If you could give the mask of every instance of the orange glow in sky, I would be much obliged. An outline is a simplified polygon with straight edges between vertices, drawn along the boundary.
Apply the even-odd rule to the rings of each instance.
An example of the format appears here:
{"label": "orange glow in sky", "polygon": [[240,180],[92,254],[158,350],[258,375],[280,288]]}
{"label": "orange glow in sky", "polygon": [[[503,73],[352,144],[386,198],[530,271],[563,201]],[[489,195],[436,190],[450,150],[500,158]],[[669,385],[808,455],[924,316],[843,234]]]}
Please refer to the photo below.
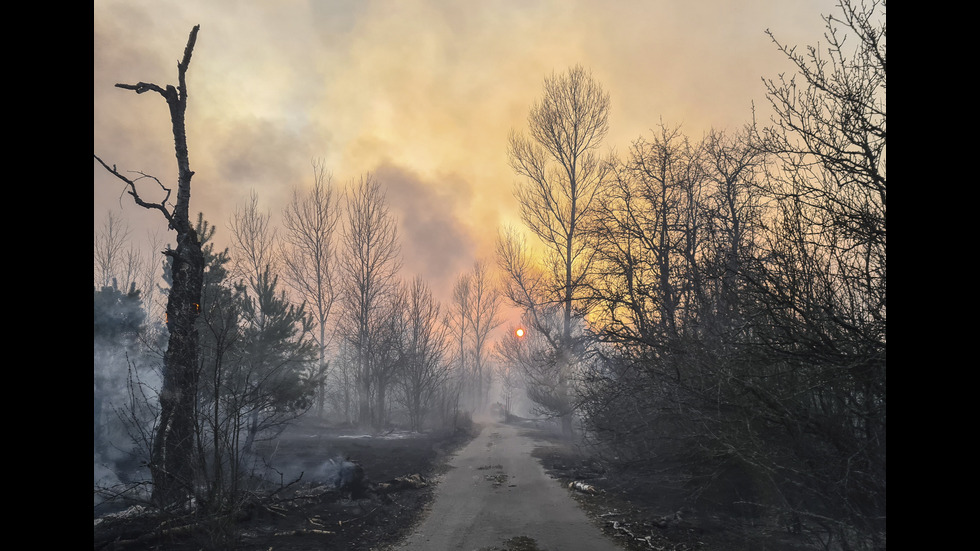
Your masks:
{"label": "orange glow in sky", "polygon": [[[520,210],[512,191],[517,178],[506,156],[510,131],[526,132],[528,109],[542,97],[544,78],[578,64],[588,69],[611,98],[609,133],[600,148],[622,152],[662,121],[696,139],[708,129],[735,129],[752,119],[754,105],[761,123],[769,119],[762,80],[793,69],[764,32],[769,28],[781,41],[802,46],[820,41],[824,26],[819,14],[834,12],[835,1],[786,2],[782,0],[675,2],[667,0],[564,0],[518,1],[438,0],[305,2],[297,0],[215,1],[209,2],[102,0],[94,4],[94,153],[122,171],[139,170],[168,183],[176,179],[171,121],[161,96],[116,89],[115,83],[176,84],[176,65],[194,25],[201,25],[188,74],[187,136],[193,180],[191,216],[199,212],[216,228],[216,250],[232,244],[227,227],[235,209],[255,191],[261,208],[276,226],[294,187],[312,186],[311,159],[322,159],[338,191],[368,172],[385,184],[392,213],[398,221],[406,277],[419,275],[448,302],[455,277],[479,259],[493,260],[498,226],[520,222]],[[160,215],[134,205],[115,179],[93,160],[95,228],[100,229],[110,210],[124,218],[135,241],[155,232],[163,240],[174,238]],[[144,200],[162,201],[162,190],[147,185]]]}

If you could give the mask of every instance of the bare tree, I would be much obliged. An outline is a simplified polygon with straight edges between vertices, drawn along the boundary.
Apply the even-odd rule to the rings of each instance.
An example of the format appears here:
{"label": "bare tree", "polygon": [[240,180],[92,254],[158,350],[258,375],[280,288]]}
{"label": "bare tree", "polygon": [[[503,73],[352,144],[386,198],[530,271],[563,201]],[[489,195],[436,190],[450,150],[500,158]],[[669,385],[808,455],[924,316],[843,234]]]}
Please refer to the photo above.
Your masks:
{"label": "bare tree", "polygon": [[461,379],[464,401],[475,410],[485,407],[492,379],[492,370],[489,365],[492,350],[489,344],[490,335],[503,322],[500,317],[503,295],[486,262],[477,260],[471,270],[458,275],[453,290],[452,298],[443,319],[453,344],[451,352],[452,360]]}
{"label": "bare tree", "polygon": [[229,225],[233,241],[233,276],[246,282],[254,291],[258,281],[268,268],[277,273],[275,256],[277,233],[270,223],[272,213],[259,211],[257,194],[253,188],[246,203],[237,206]]}
{"label": "bare tree", "polygon": [[468,326],[471,297],[471,274],[467,273],[459,274],[454,284],[450,306],[446,311],[444,318],[444,323],[448,328],[454,344],[454,362],[458,367],[460,374],[465,373],[467,369],[466,354],[467,337],[469,333]]}
{"label": "bare tree", "polygon": [[489,338],[491,334],[504,321],[500,316],[502,296],[487,264],[481,260],[474,264],[470,279],[471,297],[467,316],[472,334],[472,351],[476,401],[474,405],[476,410],[485,406],[492,379],[492,371],[488,365],[490,354]]}
{"label": "bare tree", "polygon": [[319,350],[319,363],[314,378],[317,382],[316,413],[323,416],[326,392],[327,356],[330,335],[328,324],[335,299],[334,277],[336,270],[336,228],[339,217],[339,211],[330,177],[321,161],[313,160],[313,187],[304,193],[294,188],[291,203],[283,210],[283,222],[285,229],[280,255],[288,284],[308,305],[318,329],[316,339]]}
{"label": "bare tree", "polygon": [[499,234],[497,244],[497,258],[500,268],[506,275],[505,296],[524,311],[522,324],[528,329],[523,339],[517,339],[512,335],[504,337],[502,349],[498,343],[497,352],[511,365],[520,369],[528,397],[535,403],[537,413],[559,418],[562,424],[563,433],[570,436],[575,397],[572,392],[572,380],[575,363],[570,361],[574,334],[569,330],[568,349],[564,344],[564,319],[562,305],[549,299],[548,275],[535,261],[523,236],[511,227]]}
{"label": "bare tree", "polygon": [[681,334],[681,325],[695,317],[696,296],[703,291],[704,282],[699,256],[705,241],[702,236],[708,227],[703,205],[707,180],[702,157],[702,145],[690,142],[676,127],[661,126],[651,139],[639,138],[633,142],[626,160],[617,164],[615,174],[597,209],[600,214],[594,218],[592,228],[599,243],[602,276],[597,293],[605,299],[606,329],[608,336],[618,339],[637,339],[650,346],[665,346]]}
{"label": "bare tree", "polygon": [[824,17],[826,45],[807,47],[802,53],[768,35],[797,69],[793,78],[764,79],[773,113],[772,123],[757,136],[759,147],[773,158],[764,181],[764,191],[776,200],[777,214],[769,221],[773,231],[764,245],[764,254],[748,273],[751,302],[764,306],[756,337],[762,342],[754,365],[767,365],[771,373],[790,373],[776,381],[751,380],[751,390],[766,407],[782,412],[791,428],[785,437],[792,454],[765,456],[764,468],[793,473],[789,504],[850,548],[885,546],[886,384],[886,32],[885,1],[839,1],[837,13]]}
{"label": "bare tree", "polygon": [[433,297],[431,291],[420,277],[416,277],[409,285],[405,293],[406,301],[402,323],[404,364],[399,374],[404,402],[409,414],[411,430],[420,431],[423,427],[423,421],[431,408],[439,391],[446,380],[448,373],[447,352],[451,342],[447,337],[447,327],[440,322],[440,305]]}
{"label": "bare tree", "polygon": [[463,273],[458,275],[453,287],[451,300],[444,316],[443,323],[446,327],[452,345],[450,362],[454,367],[450,377],[452,389],[447,385],[446,391],[443,395],[443,417],[447,420],[451,418],[455,421],[459,406],[461,395],[469,382],[467,356],[468,318],[467,313],[470,309],[471,293],[471,274]]}
{"label": "bare tree", "polygon": [[197,234],[188,216],[191,179],[194,173],[190,168],[186,136],[185,119],[187,96],[186,75],[200,25],[191,30],[182,58],[178,64],[178,85],[162,87],[154,83],[115,84],[120,88],[134,91],[139,94],[149,91],[159,93],[168,103],[172,125],[178,169],[178,184],[176,204],[168,205],[171,192],[155,178],[142,174],[136,179],[151,178],[166,192],[164,199],[157,203],[145,202],[138,192],[136,182],[95,156],[96,160],[113,175],[124,182],[137,205],[160,212],[168,222],[168,227],[176,232],[176,249],[169,248],[164,252],[172,261],[173,281],[167,304],[167,322],[170,334],[164,365],[164,378],[160,396],[160,420],[154,439],[151,460],[149,464],[154,483],[153,500],[162,507],[185,500],[194,488],[193,460],[195,423],[195,403],[197,395],[198,334],[195,321],[199,312],[203,280],[204,260]]}
{"label": "bare tree", "polygon": [[[555,305],[545,310],[539,309],[534,319],[528,316],[522,319],[522,326],[536,328],[519,337],[512,331],[505,335],[496,343],[495,351],[507,368],[512,368],[520,378],[527,396],[533,404],[532,413],[560,419],[564,431],[564,420],[574,412],[576,404],[575,372],[571,372],[551,339],[553,335],[560,335],[562,323],[562,310]],[[507,382],[512,390],[516,385],[516,376]]]}
{"label": "bare tree", "polygon": [[373,362],[378,361],[378,331],[387,313],[384,308],[387,297],[397,291],[397,274],[401,264],[397,230],[394,219],[389,212],[386,195],[379,181],[369,175],[348,186],[344,227],[341,240],[342,252],[339,263],[342,279],[340,283],[344,331],[350,342],[357,366],[356,383],[358,390],[359,423],[363,428],[372,425],[371,395]]}
{"label": "bare tree", "polygon": [[[124,247],[129,242],[130,229],[120,216],[108,210],[102,226],[95,236],[94,251],[95,255],[95,275],[97,288],[108,287],[114,278],[119,272],[119,265],[124,252]],[[120,284],[125,287],[131,282],[124,279]]]}
{"label": "bare tree", "polygon": [[[643,470],[643,459],[656,454],[665,464],[708,466],[724,453],[702,453],[716,445],[724,424],[737,416],[731,414],[738,395],[731,383],[739,352],[744,349],[746,320],[739,316],[742,265],[750,263],[754,240],[762,230],[758,191],[752,180],[763,156],[748,144],[744,133],[734,140],[714,131],[697,143],[690,140],[676,128],[662,124],[652,137],[634,140],[627,157],[618,165],[602,198],[593,226],[599,248],[594,291],[597,304],[590,322],[605,344],[601,358],[586,369],[585,408],[589,428],[603,439],[603,449],[623,462]],[[677,441],[696,442],[698,447],[677,445]]]}
{"label": "bare tree", "polygon": [[[559,362],[572,363],[572,329],[576,306],[583,297],[594,254],[583,224],[592,214],[594,200],[607,172],[607,163],[596,153],[608,130],[609,96],[584,68],[577,66],[560,75],[555,74],[545,79],[543,98],[532,106],[528,118],[530,138],[515,132],[510,137],[509,160],[512,167],[523,179],[514,192],[521,205],[522,220],[544,245],[551,274],[547,291],[547,300],[562,307],[563,323],[556,350]],[[571,434],[571,415],[562,418],[564,434]]]}
{"label": "bare tree", "polygon": [[382,297],[375,322],[371,326],[371,333],[369,339],[371,343],[371,352],[368,364],[368,374],[374,401],[372,413],[372,424],[375,431],[383,431],[389,424],[390,402],[395,397],[393,391],[406,366],[407,335],[404,330],[409,298],[405,289],[399,284]]}
{"label": "bare tree", "polygon": [[733,321],[740,316],[734,311],[740,289],[739,275],[748,259],[755,257],[765,229],[764,223],[765,203],[762,191],[757,185],[759,176],[764,170],[765,154],[751,143],[753,127],[747,126],[739,131],[732,133],[714,131],[705,136],[704,143],[707,177],[712,183],[712,190],[705,199],[705,208],[709,213],[710,278],[716,287],[712,294],[717,302],[718,319]]}
{"label": "bare tree", "polygon": [[341,414],[347,424],[354,424],[354,412],[357,407],[356,368],[356,358],[351,350],[352,346],[348,339],[339,339],[332,367],[327,373],[326,393],[328,402],[337,413]]}

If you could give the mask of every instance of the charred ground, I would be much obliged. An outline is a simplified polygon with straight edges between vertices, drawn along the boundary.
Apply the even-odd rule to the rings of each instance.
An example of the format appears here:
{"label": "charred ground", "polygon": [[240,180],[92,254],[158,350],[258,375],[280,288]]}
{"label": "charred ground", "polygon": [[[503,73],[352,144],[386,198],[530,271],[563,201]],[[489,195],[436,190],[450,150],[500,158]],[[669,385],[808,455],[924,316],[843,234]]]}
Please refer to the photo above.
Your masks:
{"label": "charred ground", "polygon": [[[453,434],[390,434],[373,437],[306,418],[293,425],[277,439],[263,444],[262,451],[283,467],[283,481],[288,483],[302,473],[301,479],[274,495],[253,500],[239,516],[203,522],[190,516],[107,518],[95,525],[94,546],[96,550],[144,550],[195,551],[205,549],[233,549],[245,551],[390,550],[420,521],[433,496],[439,473],[444,472],[449,456],[479,433],[479,426],[470,426]],[[682,486],[666,477],[636,476],[604,466],[585,447],[562,439],[556,426],[512,418],[541,444],[533,451],[549,474],[560,482],[597,525],[627,550],[742,550],[797,551],[815,548],[800,536],[766,522],[720,508],[706,495],[693,500]],[[317,474],[325,462],[348,460],[358,463],[365,477],[359,491],[341,490]],[[529,549],[516,541],[499,551]]]}
{"label": "charred ground", "polygon": [[532,452],[551,476],[559,480],[597,526],[626,550],[693,551],[801,551],[815,549],[804,538],[768,521],[732,508],[730,497],[716,494],[699,494],[694,498],[690,489],[669,475],[666,468],[661,476],[645,472],[642,476],[612,468],[600,461],[583,445],[562,439],[556,427],[519,421],[529,434],[542,443]]}
{"label": "charred ground", "polygon": [[[391,433],[372,438],[351,429],[331,426],[314,419],[302,419],[287,429],[279,438],[262,444],[260,452],[271,458],[272,464],[281,466],[284,489],[273,495],[257,496],[245,506],[244,512],[233,517],[203,521],[192,516],[134,516],[126,518],[107,518],[96,524],[94,532],[94,550],[153,550],[186,551],[208,549],[233,549],[247,551],[289,550],[296,551],[332,549],[355,551],[385,549],[401,539],[420,518],[434,491],[433,480],[445,466],[447,457],[477,434],[478,429],[469,426],[454,433],[412,434]],[[359,488],[339,488],[319,475],[324,463],[348,460],[360,466],[365,478]],[[299,481],[289,484],[301,474]]]}

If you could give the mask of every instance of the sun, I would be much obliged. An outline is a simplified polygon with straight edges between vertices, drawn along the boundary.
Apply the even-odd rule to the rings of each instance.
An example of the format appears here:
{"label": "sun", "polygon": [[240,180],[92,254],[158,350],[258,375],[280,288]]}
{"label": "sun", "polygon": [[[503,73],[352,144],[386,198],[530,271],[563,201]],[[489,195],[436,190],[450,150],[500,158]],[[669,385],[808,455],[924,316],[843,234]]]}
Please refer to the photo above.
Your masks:
{"label": "sun", "polygon": [[524,337],[525,333],[525,332],[523,328],[517,328],[515,332],[516,337],[520,338]]}

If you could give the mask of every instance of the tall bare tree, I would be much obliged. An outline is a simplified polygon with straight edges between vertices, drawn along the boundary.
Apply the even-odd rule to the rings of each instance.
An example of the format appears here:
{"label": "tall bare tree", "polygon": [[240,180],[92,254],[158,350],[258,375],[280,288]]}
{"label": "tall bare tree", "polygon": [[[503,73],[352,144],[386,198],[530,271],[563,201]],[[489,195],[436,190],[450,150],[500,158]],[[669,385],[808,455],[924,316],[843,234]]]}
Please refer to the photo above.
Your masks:
{"label": "tall bare tree", "polygon": [[[563,318],[558,343],[558,361],[569,365],[572,361],[572,329],[576,306],[583,297],[594,254],[584,225],[592,213],[594,201],[607,173],[607,164],[597,152],[608,130],[609,96],[587,70],[579,65],[562,74],[554,74],[545,79],[543,98],[532,106],[528,117],[529,137],[515,132],[510,135],[509,154],[510,165],[523,180],[516,187],[515,194],[521,205],[522,220],[544,245],[550,277],[547,301],[561,306]],[[562,417],[563,432],[571,434],[571,415]]]}
{"label": "tall bare tree", "polygon": [[[172,261],[172,284],[167,303],[167,323],[170,334],[164,361],[164,376],[160,396],[160,416],[149,465],[154,484],[153,498],[161,507],[185,500],[194,489],[193,453],[195,425],[195,408],[198,380],[198,334],[195,322],[199,312],[203,280],[204,260],[199,239],[188,215],[192,175],[189,161],[185,120],[187,97],[186,75],[199,29],[198,25],[191,30],[182,58],[178,64],[178,85],[162,87],[154,83],[115,84],[120,88],[141,94],[150,91],[160,94],[168,104],[172,125],[178,171],[178,185],[176,203],[171,205],[169,201],[172,190],[165,188],[156,178],[140,173],[134,180],[95,156],[96,160],[113,175],[125,183],[136,204],[147,209],[159,211],[168,222],[168,227],[176,232],[176,248],[163,251]],[[136,180],[151,178],[165,191],[165,198],[157,203],[147,202],[138,193]]]}
{"label": "tall bare tree", "polygon": [[703,149],[700,143],[692,143],[676,128],[663,125],[650,139],[640,138],[633,142],[626,160],[616,164],[615,175],[599,203],[593,226],[599,245],[603,277],[599,294],[605,298],[606,331],[617,338],[636,339],[653,346],[665,346],[682,332],[680,326],[694,315],[695,297],[704,284],[698,257],[708,225],[702,204],[707,180],[702,157]]}
{"label": "tall bare tree", "polygon": [[472,351],[476,401],[474,408],[479,409],[485,406],[492,378],[492,372],[488,364],[490,353],[489,339],[492,332],[504,322],[500,315],[502,296],[486,262],[478,261],[474,265],[471,275],[471,288],[472,294],[468,314],[472,337]]}
{"label": "tall bare tree", "polygon": [[458,275],[453,287],[451,302],[445,313],[444,323],[449,329],[454,345],[454,362],[457,366],[460,374],[465,373],[467,368],[466,355],[466,346],[468,331],[468,313],[470,309],[471,293],[471,274],[463,273]]}
{"label": "tall bare tree", "polygon": [[282,243],[281,257],[287,283],[308,306],[317,327],[316,339],[319,351],[319,363],[314,378],[317,384],[316,413],[323,416],[326,392],[325,384],[328,366],[327,353],[330,335],[328,325],[336,294],[334,284],[336,265],[336,229],[339,216],[339,211],[330,177],[322,161],[313,160],[313,187],[305,192],[294,189],[291,201],[283,211],[283,223],[285,230]]}
{"label": "tall bare tree", "polygon": [[466,398],[465,402],[475,410],[484,408],[492,379],[492,371],[488,365],[491,351],[489,341],[491,334],[502,322],[500,311],[502,307],[503,294],[487,263],[483,261],[476,261],[471,270],[458,274],[453,290],[452,298],[443,320],[448,329],[448,336],[453,341],[452,363],[457,366]]}
{"label": "tall bare tree", "polygon": [[352,347],[356,365],[356,383],[358,390],[359,423],[363,428],[372,425],[371,391],[374,362],[379,361],[378,339],[379,329],[384,322],[386,300],[398,287],[397,275],[401,265],[400,248],[395,220],[389,211],[385,192],[380,181],[368,175],[356,183],[352,182],[346,190],[345,224],[342,234],[339,266],[342,276],[340,284],[344,332]]}
{"label": "tall bare tree", "polygon": [[467,273],[460,273],[454,283],[451,298],[443,318],[443,322],[453,346],[449,352],[452,369],[443,394],[442,414],[445,420],[453,419],[453,430],[459,408],[461,395],[468,384],[467,369],[468,364],[467,360],[468,312],[470,307],[471,293],[471,275]]}
{"label": "tall bare tree", "polygon": [[396,397],[393,391],[407,363],[407,337],[404,328],[408,307],[408,290],[398,283],[391,291],[383,295],[374,322],[370,325],[371,333],[369,339],[371,346],[371,352],[368,364],[368,375],[374,402],[371,414],[374,431],[382,431],[388,426],[391,400]]}
{"label": "tall bare tree", "polygon": [[[505,336],[503,349],[498,345],[497,350],[508,364],[520,370],[528,397],[534,402],[536,412],[559,418],[566,435],[571,435],[571,422],[575,409],[575,397],[572,391],[572,380],[575,363],[568,361],[572,351],[563,344],[564,315],[561,303],[549,299],[549,275],[537,262],[524,237],[515,228],[506,228],[497,238],[497,261],[506,278],[504,289],[505,296],[524,311],[522,324],[529,330],[523,340],[512,336]],[[507,350],[507,342],[522,344],[520,349]],[[576,335],[570,330],[570,337]]]}
{"label": "tall bare tree", "polygon": [[440,322],[440,305],[433,297],[431,291],[420,277],[416,277],[409,283],[405,293],[406,302],[402,320],[404,364],[399,375],[404,402],[409,414],[411,430],[420,431],[423,427],[423,422],[427,414],[434,404],[434,400],[448,376],[447,352],[451,342],[446,333],[448,328]]}

